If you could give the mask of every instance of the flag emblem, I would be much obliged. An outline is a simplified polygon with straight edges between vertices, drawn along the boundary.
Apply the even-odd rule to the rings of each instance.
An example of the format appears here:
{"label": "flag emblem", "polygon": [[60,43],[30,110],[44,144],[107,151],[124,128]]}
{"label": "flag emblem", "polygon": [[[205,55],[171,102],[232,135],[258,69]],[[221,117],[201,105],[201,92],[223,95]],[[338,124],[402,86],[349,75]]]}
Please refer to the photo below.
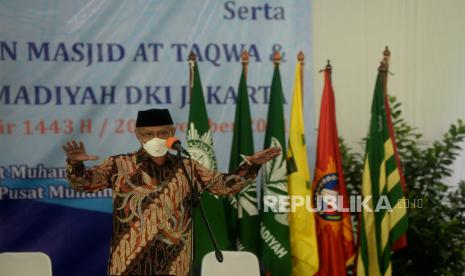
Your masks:
{"label": "flag emblem", "polygon": [[[266,163],[265,169],[263,173],[266,185],[263,187],[265,195],[269,196],[275,196],[277,197],[288,193],[287,184],[287,172],[285,159],[283,159],[283,155],[279,155],[279,156],[272,160]],[[275,213],[274,216],[275,220],[279,223],[288,226],[288,217],[286,213]],[[270,147],[274,147],[282,149],[282,147],[278,139],[271,137],[271,143]]]}
{"label": "flag emblem", "polygon": [[[241,219],[243,218],[243,212],[245,211],[248,216],[253,216],[258,215],[257,200],[256,195],[257,189],[255,180],[251,181],[251,183],[241,190],[237,195],[237,197],[233,196],[229,197],[232,205],[237,211],[238,208],[238,218]],[[241,165],[245,160],[245,155],[241,155],[242,160]],[[236,199],[239,198],[239,201]]]}
{"label": "flag emblem", "polygon": [[332,158],[330,158],[328,168],[324,171],[317,169],[316,176],[316,185],[314,189],[314,206],[319,206],[320,208],[317,213],[322,219],[330,221],[338,221],[342,220],[342,216],[338,211],[338,200],[339,196],[338,187],[339,180],[338,176],[334,162]]}
{"label": "flag emblem", "polygon": [[195,126],[191,121],[187,137],[188,150],[194,160],[198,161],[202,166],[210,170],[216,170],[217,166],[215,159],[214,150],[212,146],[213,142],[212,134],[210,130],[206,132],[202,135],[200,135]]}

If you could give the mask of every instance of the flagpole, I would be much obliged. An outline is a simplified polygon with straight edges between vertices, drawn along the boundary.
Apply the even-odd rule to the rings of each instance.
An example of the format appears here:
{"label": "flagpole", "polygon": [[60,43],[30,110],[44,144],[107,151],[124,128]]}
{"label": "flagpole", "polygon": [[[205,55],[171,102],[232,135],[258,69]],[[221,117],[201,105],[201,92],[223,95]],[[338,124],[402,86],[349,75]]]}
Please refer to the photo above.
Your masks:
{"label": "flagpole", "polygon": [[[191,251],[190,262],[189,275],[192,276],[194,275],[194,256],[195,244],[194,237],[195,239],[194,228],[194,224],[195,208],[191,205],[191,221],[192,225],[191,236]],[[189,86],[189,103],[191,99],[192,98],[193,78],[194,70],[193,70],[196,58],[195,54],[191,51],[188,57],[189,79],[188,88]],[[195,193],[192,193],[191,200],[190,198],[191,203],[193,206],[193,194]],[[191,189],[192,187],[192,183],[190,183],[191,185]],[[189,177],[188,173],[186,176]],[[184,171],[185,169],[183,165]]]}
{"label": "flagpole", "polygon": [[300,64],[301,68],[300,74],[301,84],[301,89],[302,109],[304,106],[304,73],[303,75],[304,69],[304,61],[305,57],[303,52],[301,51],[300,50],[297,56],[297,59]]}
{"label": "flagpole", "polygon": [[392,140],[393,141],[394,155],[397,165],[399,169],[401,184],[404,194],[407,190],[405,179],[402,168],[398,152],[392,120],[390,107],[388,95],[387,90],[387,82],[389,71],[389,67],[390,57],[391,53],[387,45],[383,53],[383,59],[380,66],[379,70],[384,70],[383,83],[385,103],[386,108],[389,132]]}
{"label": "flagpole", "polygon": [[[387,88],[387,83],[389,71],[389,67],[390,57],[391,53],[387,45],[383,53],[383,59],[380,66],[379,70],[383,72],[383,81],[384,97],[386,113],[386,117],[388,124],[388,129],[393,146],[394,153],[394,157],[399,173],[401,186],[404,193],[407,191],[405,179],[398,152],[397,144],[395,138],[394,127],[392,121],[390,106],[388,97]],[[394,251],[407,246],[407,238],[405,234],[404,234],[392,245],[391,249]]]}
{"label": "flagpole", "polygon": [[[273,54],[273,63],[274,67],[279,67],[280,62],[281,60],[281,56],[279,52],[277,51],[276,50]],[[265,274],[267,276],[271,276],[271,272],[270,271],[266,271]]]}
{"label": "flagpole", "polygon": [[[218,262],[223,262],[223,255],[218,245],[218,243],[215,237],[210,224],[208,220],[204,209],[201,202],[201,193],[199,192],[195,183],[194,164],[191,156],[189,156],[190,170],[190,174],[188,171],[184,163],[181,158],[179,158],[182,170],[183,170],[190,184],[191,190],[191,196],[190,200],[191,204],[191,221],[192,225],[191,238],[191,251],[190,270],[189,274],[194,276],[194,265],[195,243],[194,239],[195,237],[195,229],[194,225],[195,221],[195,209],[198,208],[199,209],[202,220],[208,231],[207,231],[211,241],[215,249],[215,256]],[[189,70],[189,84],[190,98],[192,98],[193,83],[194,73],[194,68],[196,60],[196,55],[192,52],[188,56]]]}
{"label": "flagpole", "polygon": [[242,53],[241,57],[242,61],[242,63],[244,70],[244,76],[247,81],[248,69],[249,59],[249,55],[247,51],[248,50],[244,50]]}
{"label": "flagpole", "polygon": [[193,83],[193,76],[194,72],[193,67],[196,61],[196,55],[191,51],[188,57],[189,71],[189,97],[193,96],[192,95]]}

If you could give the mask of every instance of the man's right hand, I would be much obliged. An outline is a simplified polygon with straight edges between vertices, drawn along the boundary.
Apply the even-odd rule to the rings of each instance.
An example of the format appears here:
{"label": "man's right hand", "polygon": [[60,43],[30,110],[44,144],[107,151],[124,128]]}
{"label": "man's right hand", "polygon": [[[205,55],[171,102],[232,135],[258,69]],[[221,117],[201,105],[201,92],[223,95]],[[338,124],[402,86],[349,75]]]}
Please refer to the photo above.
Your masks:
{"label": "man's right hand", "polygon": [[82,141],[79,142],[79,144],[74,140],[72,141],[67,141],[65,145],[62,146],[63,150],[64,150],[68,159],[72,162],[80,162],[90,160],[96,160],[100,159],[97,156],[93,155],[89,155],[86,153],[84,145]]}

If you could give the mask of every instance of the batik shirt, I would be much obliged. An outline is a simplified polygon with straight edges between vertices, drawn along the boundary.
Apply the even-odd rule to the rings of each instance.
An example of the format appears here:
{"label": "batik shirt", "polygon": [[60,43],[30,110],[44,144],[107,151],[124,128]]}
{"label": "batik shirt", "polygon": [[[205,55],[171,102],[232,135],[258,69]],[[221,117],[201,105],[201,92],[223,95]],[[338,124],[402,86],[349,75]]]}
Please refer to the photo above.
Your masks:
{"label": "batik shirt", "polygon": [[[113,227],[108,268],[108,275],[185,275],[189,273],[192,248],[191,237],[192,230],[190,197],[192,190],[182,166],[183,162],[189,176],[191,169],[189,160],[168,153],[167,158],[162,165],[157,165],[144,150],[140,148],[137,152],[109,157],[99,165],[86,169],[83,162],[73,163],[67,162],[67,177],[72,187],[78,191],[93,192],[112,187],[113,207],[113,216],[112,223]],[[193,161],[195,180],[196,185],[199,191],[207,191],[217,195],[226,195],[238,192],[256,177],[260,166],[244,164],[235,172],[244,171],[248,172],[242,177],[235,173],[225,174],[212,171]]]}

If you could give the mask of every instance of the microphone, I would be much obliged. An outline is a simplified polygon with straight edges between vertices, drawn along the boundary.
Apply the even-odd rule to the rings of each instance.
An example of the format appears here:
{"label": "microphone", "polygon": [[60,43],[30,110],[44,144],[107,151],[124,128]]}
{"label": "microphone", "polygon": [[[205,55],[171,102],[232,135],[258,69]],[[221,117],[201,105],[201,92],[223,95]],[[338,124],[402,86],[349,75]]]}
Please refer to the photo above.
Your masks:
{"label": "microphone", "polygon": [[170,137],[166,139],[166,147],[167,145],[168,149],[172,149],[177,151],[185,155],[190,157],[191,156],[189,152],[182,146],[180,140],[176,137]]}

